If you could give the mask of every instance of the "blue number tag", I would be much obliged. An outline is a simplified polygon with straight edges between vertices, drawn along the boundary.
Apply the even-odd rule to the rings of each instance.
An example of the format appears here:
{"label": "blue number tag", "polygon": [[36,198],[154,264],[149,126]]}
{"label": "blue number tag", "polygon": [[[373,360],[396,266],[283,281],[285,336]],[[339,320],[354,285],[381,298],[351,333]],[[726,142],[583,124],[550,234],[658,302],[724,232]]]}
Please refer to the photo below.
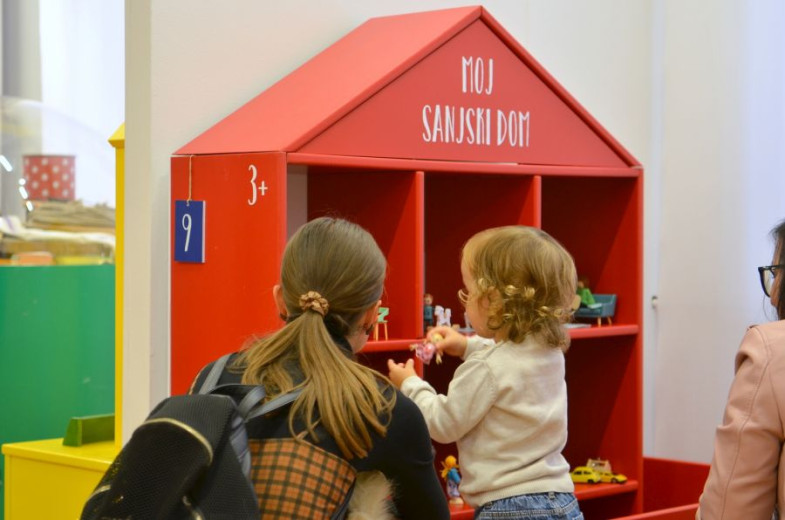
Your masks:
{"label": "blue number tag", "polygon": [[205,263],[205,225],[206,201],[192,201],[176,200],[175,205],[175,245],[174,250],[175,261],[184,262]]}

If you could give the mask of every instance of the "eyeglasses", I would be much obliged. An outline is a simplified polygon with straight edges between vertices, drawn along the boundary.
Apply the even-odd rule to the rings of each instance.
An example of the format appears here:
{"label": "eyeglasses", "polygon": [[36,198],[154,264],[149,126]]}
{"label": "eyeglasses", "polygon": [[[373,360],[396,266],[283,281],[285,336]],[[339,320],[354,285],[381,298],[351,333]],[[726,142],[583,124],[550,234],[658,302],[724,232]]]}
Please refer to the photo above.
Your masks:
{"label": "eyeglasses", "polygon": [[778,264],[776,265],[762,266],[758,268],[759,275],[762,288],[766,296],[771,297],[771,291],[775,278],[777,275],[777,270],[785,268],[785,264]]}

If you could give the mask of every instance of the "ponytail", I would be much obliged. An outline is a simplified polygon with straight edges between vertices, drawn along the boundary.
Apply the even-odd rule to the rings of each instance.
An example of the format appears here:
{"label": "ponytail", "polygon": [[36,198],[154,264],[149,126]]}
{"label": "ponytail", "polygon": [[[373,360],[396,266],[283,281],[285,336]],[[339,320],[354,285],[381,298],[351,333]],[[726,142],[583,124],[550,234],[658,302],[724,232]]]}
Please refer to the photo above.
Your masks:
{"label": "ponytail", "polygon": [[[264,385],[270,397],[300,386],[304,390],[290,408],[289,427],[293,436],[297,436],[294,426],[295,418],[302,420],[309,436],[315,443],[319,441],[316,430],[319,424],[332,436],[345,458],[365,457],[373,446],[372,434],[386,435],[386,421],[395,403],[395,392],[383,392],[389,383],[381,374],[359,363],[337,345],[334,337],[345,338],[359,332],[361,318],[381,297],[386,270],[386,261],[371,235],[359,226],[341,219],[321,218],[310,222],[298,230],[287,245],[282,262],[281,281],[282,296],[288,312],[287,324],[280,330],[252,344],[238,359],[237,366],[243,370],[242,383]],[[294,366],[300,369],[299,380],[295,381],[292,372]]]}

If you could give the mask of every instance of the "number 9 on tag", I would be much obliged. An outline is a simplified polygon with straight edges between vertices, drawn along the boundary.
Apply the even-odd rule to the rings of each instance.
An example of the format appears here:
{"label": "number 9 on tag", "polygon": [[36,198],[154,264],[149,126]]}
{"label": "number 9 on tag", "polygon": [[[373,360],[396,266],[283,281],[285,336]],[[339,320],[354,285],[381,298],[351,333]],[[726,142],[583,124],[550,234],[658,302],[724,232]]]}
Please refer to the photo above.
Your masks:
{"label": "number 9 on tag", "polygon": [[175,200],[175,207],[174,260],[180,262],[205,263],[205,227],[206,201],[195,201]]}

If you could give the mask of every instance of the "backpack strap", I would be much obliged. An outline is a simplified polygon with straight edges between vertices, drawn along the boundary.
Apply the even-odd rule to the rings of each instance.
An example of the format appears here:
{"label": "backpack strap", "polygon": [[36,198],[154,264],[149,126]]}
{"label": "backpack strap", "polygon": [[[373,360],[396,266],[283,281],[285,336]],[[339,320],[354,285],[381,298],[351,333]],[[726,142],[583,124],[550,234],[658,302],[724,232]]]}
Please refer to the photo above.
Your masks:
{"label": "backpack strap", "polygon": [[[237,405],[239,413],[247,420],[266,414],[292,403],[302,392],[304,388],[299,388],[278,396],[257,408],[257,406],[264,398],[266,394],[264,388],[260,385],[248,385],[248,391]],[[198,390],[198,394],[206,394],[210,393],[217,388],[217,384],[229,360],[233,354],[229,353],[222,356],[214,362],[204,381]],[[231,385],[220,385],[223,386],[233,386]]]}
{"label": "backpack strap", "polygon": [[263,400],[266,395],[266,392],[263,386],[259,385],[250,386],[249,384],[247,392],[237,405],[238,412],[247,420],[251,411]]}
{"label": "backpack strap", "polygon": [[283,407],[293,402],[301,394],[304,389],[302,388],[297,388],[274,398],[260,406],[250,411],[246,416],[246,421],[268,413]]}
{"label": "backpack strap", "polygon": [[206,394],[211,392],[216,386],[232,354],[230,353],[221,357],[214,362],[204,381],[198,390],[198,394]]}

